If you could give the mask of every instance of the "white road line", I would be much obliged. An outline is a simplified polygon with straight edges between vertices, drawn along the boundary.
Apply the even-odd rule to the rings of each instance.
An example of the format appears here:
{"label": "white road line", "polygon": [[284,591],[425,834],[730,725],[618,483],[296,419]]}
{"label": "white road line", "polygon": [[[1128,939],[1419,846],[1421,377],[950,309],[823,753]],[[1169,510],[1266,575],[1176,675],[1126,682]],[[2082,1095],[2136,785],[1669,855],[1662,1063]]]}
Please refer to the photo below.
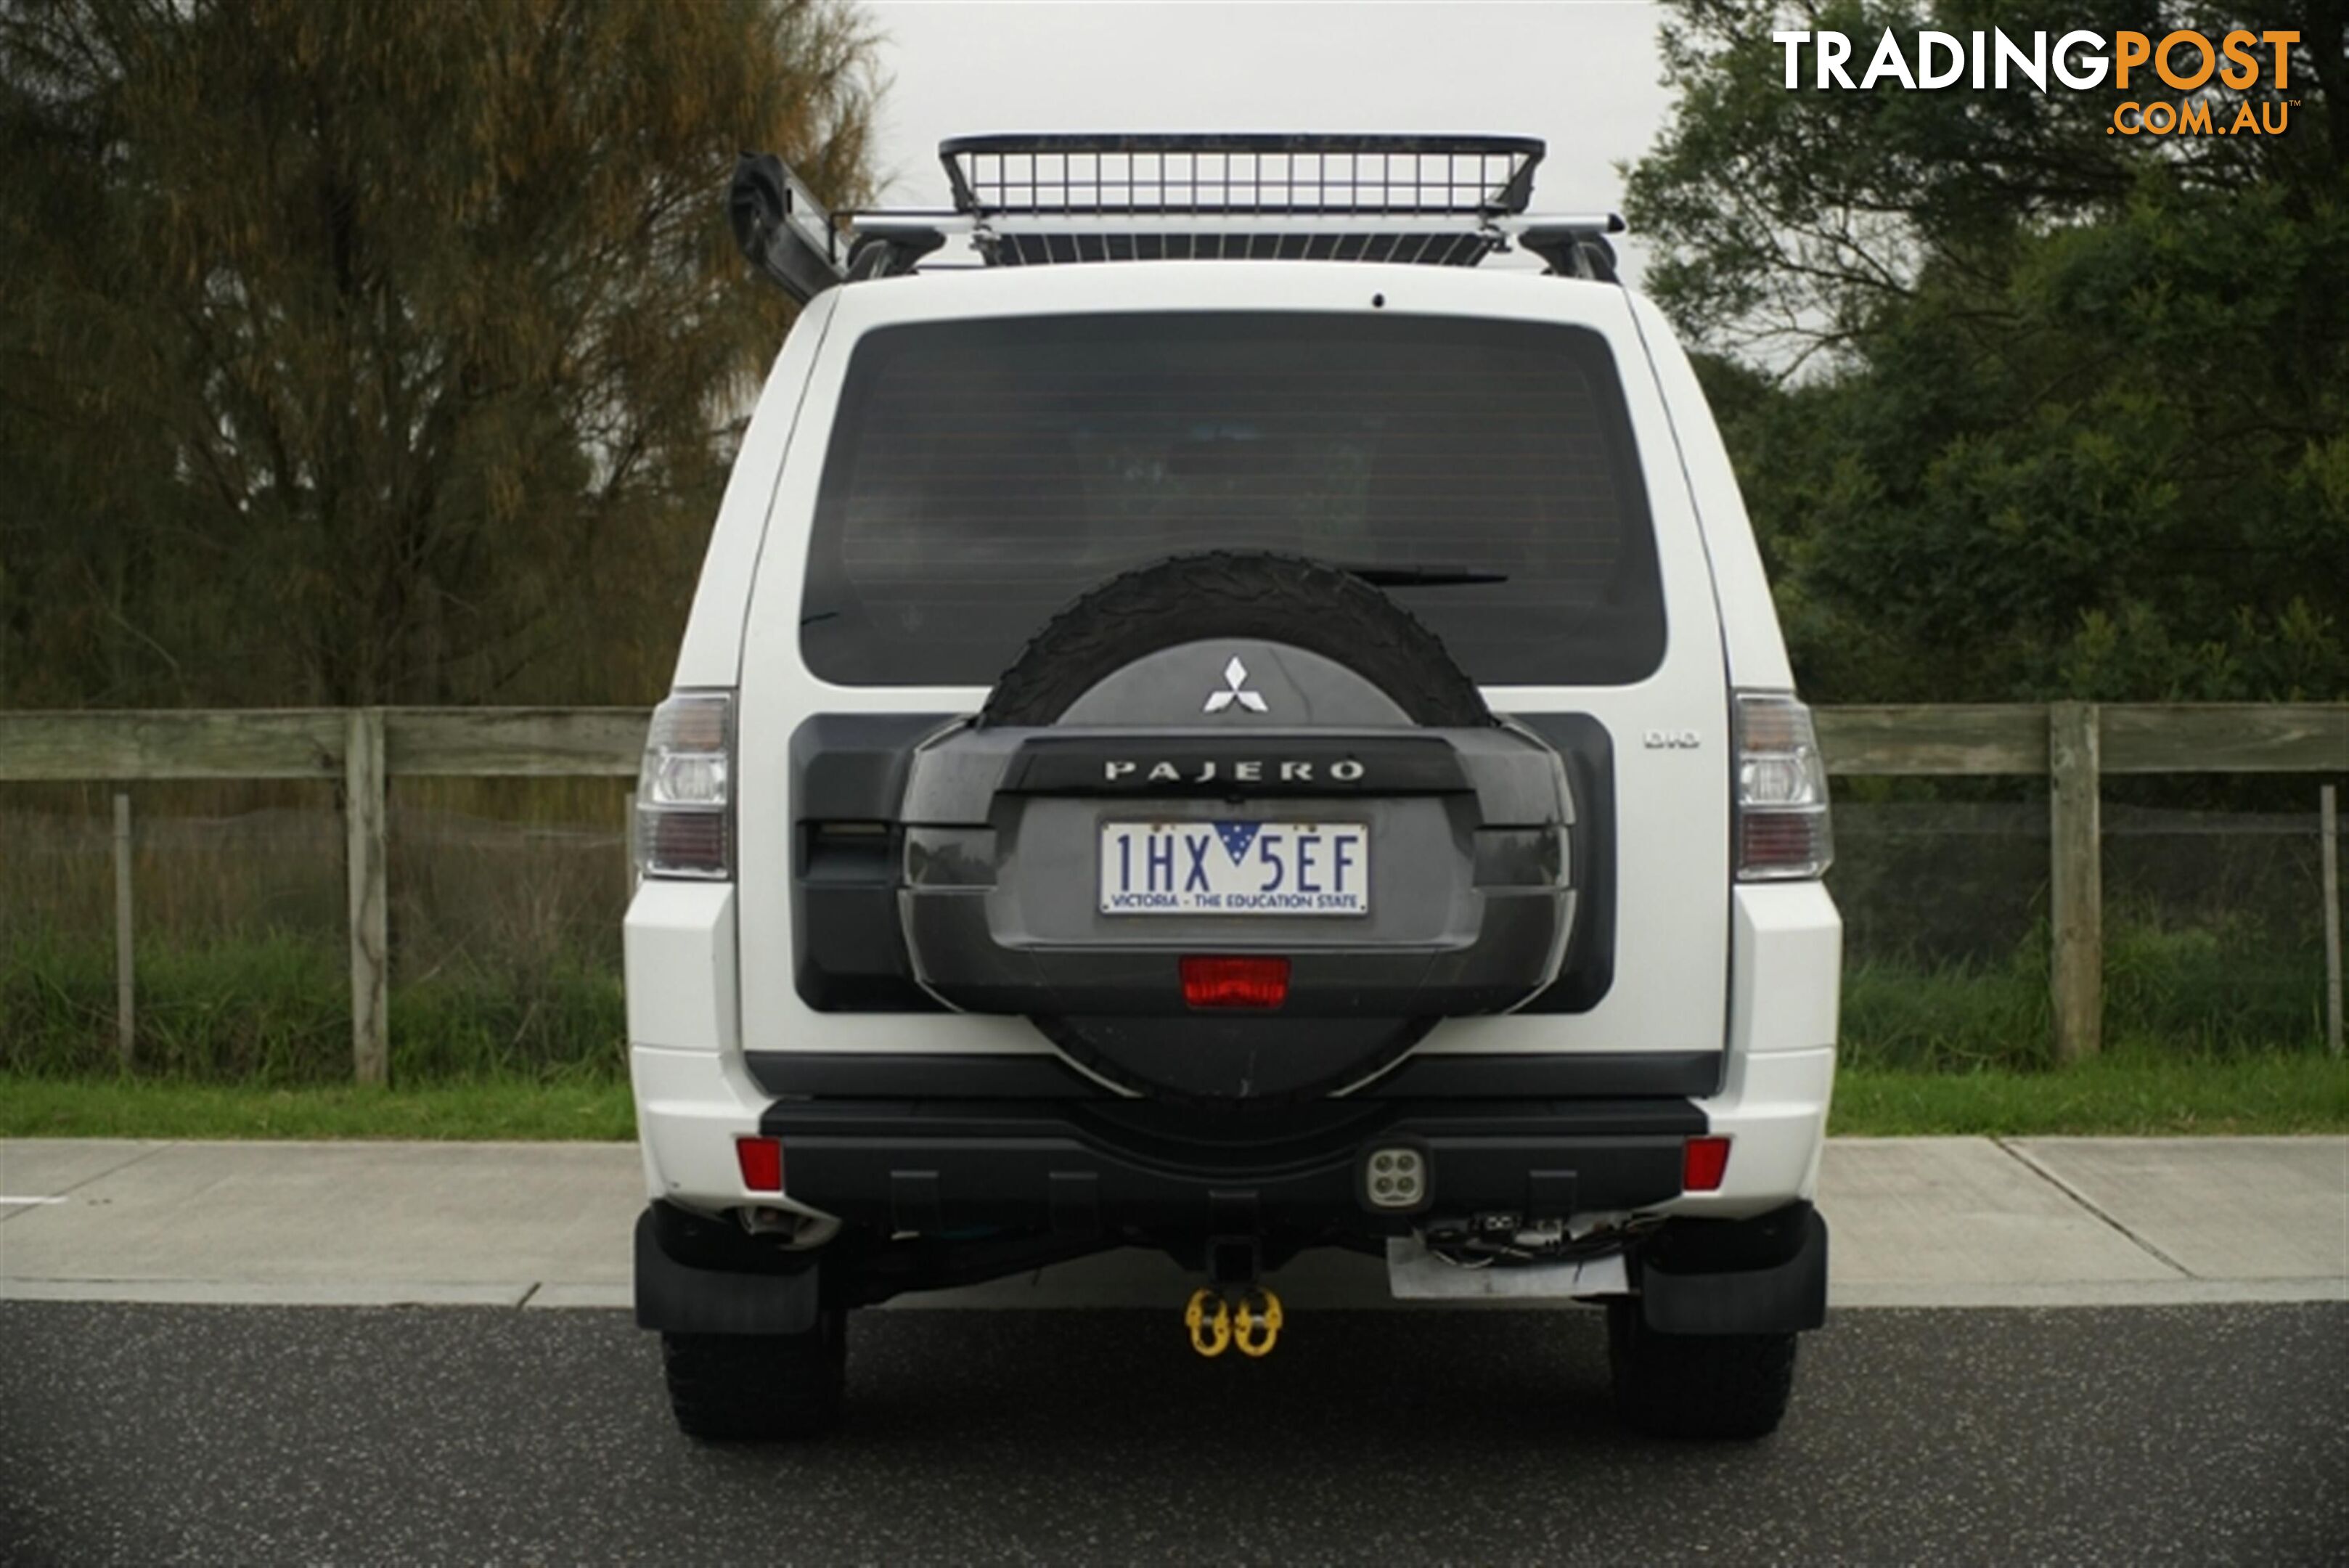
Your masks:
{"label": "white road line", "polygon": [[65,1196],[0,1196],[0,1205],[40,1205],[63,1203],[68,1200]]}

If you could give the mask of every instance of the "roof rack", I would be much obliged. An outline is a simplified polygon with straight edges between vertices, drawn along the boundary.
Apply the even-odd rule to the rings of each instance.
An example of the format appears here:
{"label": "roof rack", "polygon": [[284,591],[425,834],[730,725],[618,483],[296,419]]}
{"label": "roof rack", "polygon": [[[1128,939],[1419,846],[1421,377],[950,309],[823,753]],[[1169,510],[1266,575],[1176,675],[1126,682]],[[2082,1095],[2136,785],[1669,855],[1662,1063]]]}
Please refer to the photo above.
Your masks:
{"label": "roof rack", "polygon": [[1074,215],[1495,216],[1524,212],[1546,143],[1534,137],[1186,133],[1134,135],[1046,134],[969,136],[942,141],[939,151],[959,212],[982,219],[1019,216]]}
{"label": "roof rack", "polygon": [[965,136],[942,142],[939,154],[955,197],[953,212],[828,213],[773,154],[742,154],[729,194],[729,213],[739,247],[761,272],[803,303],[837,283],[907,273],[954,234],[965,234],[990,266],[1159,259],[1306,259],[1471,265],[1516,244],[1545,259],[1550,273],[1614,282],[1614,253],[1606,236],[1624,228],[1615,214],[1556,217],[1525,213],[1545,143],[1526,137],[1351,134],[1050,134]]}

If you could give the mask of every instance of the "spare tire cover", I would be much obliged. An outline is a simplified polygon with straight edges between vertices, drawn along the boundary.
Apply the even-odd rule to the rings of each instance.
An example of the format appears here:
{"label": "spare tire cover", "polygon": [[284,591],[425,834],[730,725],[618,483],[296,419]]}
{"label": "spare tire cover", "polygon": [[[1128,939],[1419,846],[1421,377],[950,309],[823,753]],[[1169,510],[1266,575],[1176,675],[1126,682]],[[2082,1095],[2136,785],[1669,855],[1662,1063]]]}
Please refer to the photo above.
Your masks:
{"label": "spare tire cover", "polygon": [[[1173,557],[1112,579],[1077,599],[1043,628],[1000,678],[978,717],[982,725],[1046,726],[1059,722],[1105,680],[1165,649],[1215,639],[1249,639],[1287,645],[1330,659],[1385,693],[1410,721],[1423,726],[1475,727],[1495,722],[1482,695],[1433,632],[1376,587],[1338,566],[1275,553],[1219,551]],[[1428,1018],[1345,1017],[1283,1018],[1275,1013],[1199,1012],[1183,1016],[1037,1016],[1030,1021],[1070,1056],[1109,1081],[1156,1097],[1195,1103],[1265,1102],[1319,1096],[1369,1077],[1409,1050],[1436,1022]],[[1086,704],[1088,720],[1115,722],[1097,703]]]}
{"label": "spare tire cover", "polygon": [[1114,577],[1072,602],[1043,627],[999,679],[978,716],[982,725],[1046,725],[1057,722],[1089,689],[1136,659],[1179,644],[1219,638],[1260,638],[1334,659],[1378,686],[1418,725],[1466,727],[1494,722],[1481,694],[1432,631],[1383,593],[1348,571],[1305,558],[1272,553],[1219,551],[1176,556]]}

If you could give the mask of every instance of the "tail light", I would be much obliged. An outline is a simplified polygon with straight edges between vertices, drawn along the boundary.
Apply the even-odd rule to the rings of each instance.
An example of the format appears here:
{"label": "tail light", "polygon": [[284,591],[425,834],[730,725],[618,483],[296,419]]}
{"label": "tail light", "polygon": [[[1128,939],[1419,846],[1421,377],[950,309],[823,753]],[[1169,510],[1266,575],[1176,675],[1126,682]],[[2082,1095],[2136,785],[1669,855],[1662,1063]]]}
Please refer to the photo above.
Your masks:
{"label": "tail light", "polygon": [[738,1164],[745,1190],[779,1193],[782,1190],[782,1155],[779,1139],[771,1137],[742,1137],[736,1139]]}
{"label": "tail light", "polygon": [[731,696],[723,692],[691,692],[674,695],[653,711],[637,787],[635,853],[640,874],[648,877],[722,880],[733,876],[732,751]]}
{"label": "tail light", "polygon": [[1787,693],[1739,693],[1735,699],[1736,761],[1734,828],[1737,877],[1741,880],[1814,879],[1826,871],[1833,858],[1826,774],[1808,708]]}
{"label": "tail light", "polygon": [[1185,1000],[1193,1008],[1278,1008],[1284,1002],[1289,979],[1290,961],[1286,957],[1183,956],[1179,964]]}
{"label": "tail light", "polygon": [[1731,1147],[1731,1138],[1715,1135],[1690,1137],[1684,1145],[1683,1189],[1690,1192],[1711,1192],[1719,1190],[1723,1181]]}

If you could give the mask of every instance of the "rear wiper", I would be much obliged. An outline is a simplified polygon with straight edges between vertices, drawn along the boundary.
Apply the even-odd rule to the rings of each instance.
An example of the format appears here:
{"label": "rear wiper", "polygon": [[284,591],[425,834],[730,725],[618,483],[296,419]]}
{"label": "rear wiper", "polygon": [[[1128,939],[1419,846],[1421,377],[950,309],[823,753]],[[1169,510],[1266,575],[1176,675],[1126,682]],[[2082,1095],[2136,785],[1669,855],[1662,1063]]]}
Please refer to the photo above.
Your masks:
{"label": "rear wiper", "polygon": [[1510,580],[1506,574],[1453,566],[1387,566],[1339,563],[1331,564],[1375,587],[1421,587],[1499,584]]}

